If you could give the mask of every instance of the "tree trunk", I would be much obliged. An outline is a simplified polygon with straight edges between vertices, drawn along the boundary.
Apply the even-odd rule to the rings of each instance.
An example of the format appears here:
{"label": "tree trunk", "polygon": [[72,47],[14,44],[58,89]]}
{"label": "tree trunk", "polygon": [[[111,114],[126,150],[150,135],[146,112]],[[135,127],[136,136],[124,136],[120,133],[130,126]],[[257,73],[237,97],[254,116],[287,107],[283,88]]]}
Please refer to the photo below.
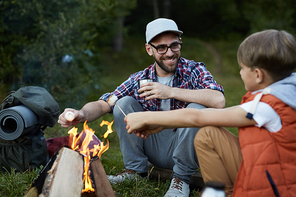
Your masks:
{"label": "tree trunk", "polygon": [[121,51],[123,46],[123,28],[124,18],[123,16],[119,16],[118,18],[117,16],[118,31],[114,39],[114,51],[117,52]]}
{"label": "tree trunk", "polygon": [[163,3],[164,17],[166,18],[170,18],[170,7],[171,3],[170,0],[164,0]]}
{"label": "tree trunk", "polygon": [[153,0],[153,4],[154,18],[159,18],[159,12],[158,1],[157,0]]}

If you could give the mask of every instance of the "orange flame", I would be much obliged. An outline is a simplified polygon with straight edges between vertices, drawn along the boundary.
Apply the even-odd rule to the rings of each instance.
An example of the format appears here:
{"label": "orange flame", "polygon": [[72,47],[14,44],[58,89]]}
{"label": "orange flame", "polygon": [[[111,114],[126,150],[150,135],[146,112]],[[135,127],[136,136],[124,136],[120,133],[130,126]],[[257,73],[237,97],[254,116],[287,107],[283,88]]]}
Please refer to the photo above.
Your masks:
{"label": "orange flame", "polygon": [[107,130],[103,136],[105,138],[107,138],[109,134],[111,134],[113,132],[112,127],[114,120],[110,123],[111,122],[105,121],[103,120],[100,125],[102,128],[103,125],[107,125]]}
{"label": "orange flame", "polygon": [[[83,176],[84,188],[81,193],[88,192],[93,192],[95,191],[93,187],[92,186],[92,182],[90,178],[89,171],[89,167],[91,158],[97,156],[100,158],[103,153],[109,149],[109,143],[108,139],[106,145],[97,138],[94,133],[96,132],[89,128],[85,121],[83,125],[83,130],[80,134],[76,134],[78,129],[74,127],[70,130],[68,131],[69,137],[69,146],[74,150],[78,152],[84,156],[84,172]],[[104,138],[107,138],[109,134],[113,132],[112,129],[113,120],[111,123],[103,120],[100,126],[107,125],[108,130],[104,133]]]}

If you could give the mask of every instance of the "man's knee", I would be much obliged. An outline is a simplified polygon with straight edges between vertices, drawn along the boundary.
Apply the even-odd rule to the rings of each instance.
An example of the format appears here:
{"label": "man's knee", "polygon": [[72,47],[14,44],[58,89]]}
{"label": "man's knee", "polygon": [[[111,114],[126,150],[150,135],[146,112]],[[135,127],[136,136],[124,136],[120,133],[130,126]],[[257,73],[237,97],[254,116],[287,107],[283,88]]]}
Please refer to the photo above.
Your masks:
{"label": "man's knee", "polygon": [[185,108],[191,108],[198,109],[202,109],[207,108],[205,106],[197,103],[192,103],[188,104],[189,105]]}
{"label": "man's knee", "polygon": [[[127,109],[125,109],[125,106],[129,105],[127,104],[132,102],[134,101],[131,101],[135,99],[129,96],[125,96],[125,97],[120,98],[116,103],[115,107],[114,105],[113,114],[115,120],[117,117],[121,117],[123,115],[121,111],[122,110],[126,113],[127,113]],[[120,110],[119,108],[120,106]]]}
{"label": "man's knee", "polygon": [[[122,108],[125,106],[130,103],[137,102],[133,97],[129,96],[125,96],[121,98],[115,103],[118,105]],[[115,107],[117,107],[116,104]]]}
{"label": "man's knee", "polygon": [[[116,106],[115,104],[113,111],[114,118],[119,117],[117,116],[121,117],[123,115],[123,111],[126,114],[139,111],[143,111],[143,109],[139,102],[134,98],[130,96],[126,96],[121,98],[116,102]],[[120,106],[120,110],[119,108]]]}

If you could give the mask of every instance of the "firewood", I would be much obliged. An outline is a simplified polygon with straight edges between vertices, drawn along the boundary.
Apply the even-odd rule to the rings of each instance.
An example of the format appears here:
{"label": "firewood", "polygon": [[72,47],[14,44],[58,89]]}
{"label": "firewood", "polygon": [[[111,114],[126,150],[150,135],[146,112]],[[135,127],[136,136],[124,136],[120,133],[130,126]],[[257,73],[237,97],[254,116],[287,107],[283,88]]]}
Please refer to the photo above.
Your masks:
{"label": "firewood", "polygon": [[115,194],[109,181],[107,176],[100,159],[98,158],[94,159],[93,159],[90,164],[91,176],[95,186],[95,190],[98,197],[115,197]]}
{"label": "firewood", "polygon": [[59,152],[56,159],[48,173],[43,185],[42,194],[40,194],[40,197],[80,197],[83,187],[83,156],[77,152],[66,147],[62,147]]}

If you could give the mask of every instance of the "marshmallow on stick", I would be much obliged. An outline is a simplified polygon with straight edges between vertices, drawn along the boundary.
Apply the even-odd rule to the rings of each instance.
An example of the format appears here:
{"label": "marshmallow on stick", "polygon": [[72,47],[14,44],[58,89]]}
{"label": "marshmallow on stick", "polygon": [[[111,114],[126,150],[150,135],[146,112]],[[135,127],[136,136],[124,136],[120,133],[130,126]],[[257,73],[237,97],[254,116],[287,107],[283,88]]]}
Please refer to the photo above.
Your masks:
{"label": "marshmallow on stick", "polygon": [[66,111],[65,118],[67,121],[73,121],[74,119],[74,113],[70,111],[68,111],[67,113]]}
{"label": "marshmallow on stick", "polygon": [[107,103],[111,106],[115,106],[116,105],[120,110],[123,114],[125,117],[126,115],[123,111],[116,103],[118,99],[116,95],[112,95],[108,98]]}
{"label": "marshmallow on stick", "polygon": [[112,95],[108,98],[107,102],[110,106],[114,106],[118,99],[116,95]]}

